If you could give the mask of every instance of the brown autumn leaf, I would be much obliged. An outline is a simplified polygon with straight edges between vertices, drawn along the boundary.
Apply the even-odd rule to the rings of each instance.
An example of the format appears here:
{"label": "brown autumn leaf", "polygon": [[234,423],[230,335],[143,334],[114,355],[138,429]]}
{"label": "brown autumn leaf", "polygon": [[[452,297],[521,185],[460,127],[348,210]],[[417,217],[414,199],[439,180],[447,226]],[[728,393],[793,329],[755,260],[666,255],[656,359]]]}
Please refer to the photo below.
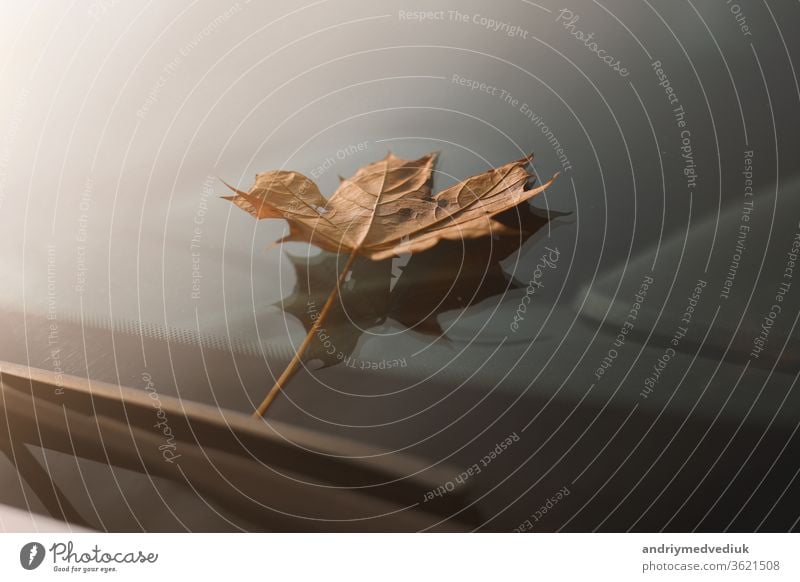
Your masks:
{"label": "brown autumn leaf", "polygon": [[415,161],[402,160],[389,153],[386,158],[363,167],[352,178],[343,180],[330,199],[325,199],[314,182],[297,172],[279,170],[258,174],[255,183],[247,193],[234,189],[235,195],[226,198],[257,218],[283,218],[289,223],[290,233],[280,241],[308,242],[328,251],[348,253],[349,257],[334,288],[292,359],[255,412],[255,416],[262,416],[300,364],[302,357],[339,296],[341,284],[358,255],[380,260],[403,253],[423,251],[436,245],[439,241],[471,239],[489,235],[520,235],[517,231],[492,217],[546,190],[556,176],[536,188],[525,189],[532,175],[526,170],[532,155],[476,175],[432,196],[432,173],[437,154],[431,153]]}
{"label": "brown autumn leaf", "polygon": [[282,218],[288,221],[291,232],[279,242],[307,242],[329,251],[360,254],[377,261],[405,252],[417,252],[430,248],[441,240],[459,240],[491,235],[517,235],[517,231],[506,226],[492,217],[545,190],[556,176],[536,188],[524,189],[532,176],[526,169],[532,155],[474,176],[432,196],[431,177],[437,154],[432,153],[413,161],[399,159],[390,153],[386,158],[363,167],[350,179],[343,180],[330,199],[325,199],[313,181],[298,172],[272,171],[258,174],[255,183],[248,192],[236,191],[236,195],[227,198],[257,218]]}

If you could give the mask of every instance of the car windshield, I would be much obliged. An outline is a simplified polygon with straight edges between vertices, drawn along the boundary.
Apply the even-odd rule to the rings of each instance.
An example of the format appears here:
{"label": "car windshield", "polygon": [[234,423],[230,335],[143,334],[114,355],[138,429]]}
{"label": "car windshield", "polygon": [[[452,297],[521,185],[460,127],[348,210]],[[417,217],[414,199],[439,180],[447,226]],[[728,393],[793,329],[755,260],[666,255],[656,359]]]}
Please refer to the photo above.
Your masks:
{"label": "car windshield", "polygon": [[[424,468],[445,465],[460,474],[510,438],[509,453],[495,455],[474,498],[487,529],[512,530],[522,519],[512,508],[521,498],[527,511],[562,487],[584,487],[582,502],[548,521],[548,528],[698,528],[691,506],[669,494],[665,510],[648,494],[603,521],[627,490],[634,491],[652,464],[659,492],[687,458],[670,443],[691,449],[707,435],[713,444],[696,450],[709,467],[740,428],[749,440],[731,466],[745,465],[761,434],[779,450],[794,428],[792,383],[800,368],[795,344],[799,291],[793,288],[798,248],[798,87],[790,56],[797,52],[788,6],[757,7],[762,32],[748,30],[726,4],[691,8],[677,4],[606,7],[586,1],[571,9],[522,1],[492,8],[474,1],[441,13],[350,2],[297,7],[287,2],[152,6],[144,19],[135,3],[94,2],[89,13],[49,0],[37,9],[19,3],[3,7],[0,22],[0,264],[1,361],[33,368],[57,390],[76,379],[106,384],[164,398],[164,410],[201,404],[231,416],[236,435],[301,349],[299,369],[288,375],[264,420],[347,444],[345,458],[360,457],[353,443],[376,448],[375,457],[414,459]],[[336,191],[355,208],[372,194],[351,178],[379,161],[394,190],[382,191],[369,219],[396,215],[383,260],[333,250],[306,233],[342,211],[329,202]],[[442,223],[474,202],[464,181],[513,164],[475,197],[551,184],[536,196],[487,211],[492,229],[459,222],[427,248],[403,246]],[[324,200],[293,191],[298,205],[264,206],[256,177],[275,171],[294,188],[299,173],[314,182]],[[405,192],[419,169],[391,172],[390,164],[418,160],[436,151],[431,181]],[[709,520],[710,529],[725,527],[756,483],[750,481]],[[531,174],[512,187],[503,181],[513,171]],[[622,494],[607,491],[618,468]],[[309,208],[318,221],[310,227],[298,218]],[[679,483],[689,492],[703,480],[688,479]],[[315,328],[330,296],[333,308]],[[795,467],[779,466],[787,480]]]}

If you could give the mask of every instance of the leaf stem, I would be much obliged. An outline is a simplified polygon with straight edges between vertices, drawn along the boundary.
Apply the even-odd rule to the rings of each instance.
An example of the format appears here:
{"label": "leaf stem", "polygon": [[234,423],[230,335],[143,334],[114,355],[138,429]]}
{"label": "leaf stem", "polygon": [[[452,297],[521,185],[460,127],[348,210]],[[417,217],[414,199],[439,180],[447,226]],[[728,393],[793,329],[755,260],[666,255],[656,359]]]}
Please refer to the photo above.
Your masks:
{"label": "leaf stem", "polygon": [[358,249],[353,249],[343,269],[338,278],[337,282],[303,341],[296,351],[292,359],[259,406],[253,414],[255,418],[263,417],[268,408],[294,373],[301,361],[302,357],[339,296],[341,287],[355,260],[358,255]]}

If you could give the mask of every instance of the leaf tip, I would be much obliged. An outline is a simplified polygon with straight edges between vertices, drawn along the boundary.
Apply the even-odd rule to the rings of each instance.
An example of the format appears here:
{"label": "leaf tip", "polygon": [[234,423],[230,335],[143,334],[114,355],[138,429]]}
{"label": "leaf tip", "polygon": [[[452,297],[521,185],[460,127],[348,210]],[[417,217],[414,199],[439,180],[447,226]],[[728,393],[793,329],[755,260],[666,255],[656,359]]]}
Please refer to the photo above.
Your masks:
{"label": "leaf tip", "polygon": [[[221,178],[220,179],[220,180],[223,184],[237,195],[242,196],[248,194],[234,187]],[[232,200],[236,197],[232,196],[228,196],[230,197],[222,197],[229,200]]]}

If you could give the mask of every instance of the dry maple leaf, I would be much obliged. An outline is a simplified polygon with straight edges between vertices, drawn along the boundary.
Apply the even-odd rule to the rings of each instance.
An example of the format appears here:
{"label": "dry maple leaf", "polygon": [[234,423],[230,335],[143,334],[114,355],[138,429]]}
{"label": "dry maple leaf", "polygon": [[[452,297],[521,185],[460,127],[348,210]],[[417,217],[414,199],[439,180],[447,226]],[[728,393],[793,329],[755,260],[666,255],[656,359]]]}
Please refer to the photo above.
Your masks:
{"label": "dry maple leaf", "polygon": [[458,240],[491,235],[519,234],[492,217],[544,191],[556,177],[535,188],[525,189],[532,176],[527,169],[532,155],[472,177],[432,196],[432,173],[437,154],[432,153],[413,161],[399,159],[390,153],[384,159],[360,168],[352,178],[343,180],[329,200],[323,197],[315,183],[298,172],[278,170],[257,174],[255,183],[247,193],[234,189],[235,195],[226,198],[258,219],[283,218],[289,223],[290,233],[278,242],[308,242],[326,250],[350,254],[337,283],[301,346],[255,414],[262,415],[298,365],[302,355],[338,296],[340,285],[358,255],[377,260],[385,259],[401,253],[422,251],[445,239]]}
{"label": "dry maple leaf", "polygon": [[518,234],[491,217],[543,191],[555,178],[536,188],[525,190],[531,175],[526,169],[532,155],[472,177],[433,196],[431,190],[431,177],[436,155],[432,153],[414,161],[402,160],[389,153],[384,159],[361,168],[352,178],[343,180],[330,199],[324,199],[315,183],[300,173],[288,171],[273,171],[259,174],[251,190],[227,198],[257,218],[283,218],[290,224],[290,234],[279,241],[308,242],[328,251],[360,254],[375,260],[385,259],[404,252],[418,252],[434,246],[441,239],[457,240],[488,235]]}

